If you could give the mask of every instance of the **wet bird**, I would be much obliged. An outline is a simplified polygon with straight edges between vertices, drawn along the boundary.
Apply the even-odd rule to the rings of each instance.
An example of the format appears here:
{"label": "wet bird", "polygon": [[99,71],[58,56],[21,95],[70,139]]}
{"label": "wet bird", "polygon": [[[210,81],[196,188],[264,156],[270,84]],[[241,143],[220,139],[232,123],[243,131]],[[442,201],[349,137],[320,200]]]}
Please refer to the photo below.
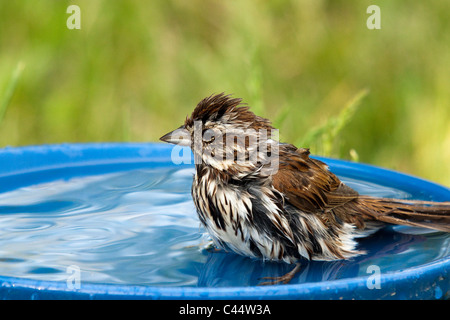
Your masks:
{"label": "wet bird", "polygon": [[386,224],[395,224],[428,228],[450,233],[450,202],[438,202],[380,198],[362,195],[345,184],[321,161],[310,157],[309,149],[296,147],[292,144],[280,143],[274,136],[275,129],[268,120],[254,114],[242,100],[223,93],[207,97],[200,101],[192,113],[179,128],[161,137],[162,141],[191,147],[195,158],[195,174],[192,186],[192,196],[199,218],[217,247],[249,257],[296,264],[292,271],[280,277],[270,278],[262,284],[288,283],[301,267],[301,259],[329,261],[350,258],[366,253],[357,249],[357,238],[365,237],[380,229]]}

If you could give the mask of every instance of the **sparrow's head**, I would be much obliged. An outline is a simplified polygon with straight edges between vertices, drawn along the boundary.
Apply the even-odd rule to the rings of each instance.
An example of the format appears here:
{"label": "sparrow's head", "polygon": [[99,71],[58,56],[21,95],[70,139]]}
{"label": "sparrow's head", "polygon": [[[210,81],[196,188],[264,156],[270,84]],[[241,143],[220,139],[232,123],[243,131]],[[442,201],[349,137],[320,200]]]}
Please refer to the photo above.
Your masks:
{"label": "sparrow's head", "polygon": [[191,116],[186,118],[185,123],[175,130],[164,135],[160,140],[178,145],[191,147],[195,157],[196,164],[202,163],[220,170],[242,171],[246,169],[253,169],[261,164],[263,153],[272,151],[267,149],[267,144],[274,144],[273,136],[276,130],[271,125],[270,121],[256,115],[250,111],[248,106],[241,104],[242,100],[222,93],[221,94],[209,96],[198,103]]}

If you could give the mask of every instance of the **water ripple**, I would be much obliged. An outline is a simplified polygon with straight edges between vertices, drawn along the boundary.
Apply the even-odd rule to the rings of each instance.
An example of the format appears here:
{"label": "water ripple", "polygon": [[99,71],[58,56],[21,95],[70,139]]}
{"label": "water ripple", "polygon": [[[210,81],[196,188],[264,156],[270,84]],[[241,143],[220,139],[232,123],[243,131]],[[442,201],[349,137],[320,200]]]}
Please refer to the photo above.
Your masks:
{"label": "water ripple", "polygon": [[[271,270],[277,272],[285,267],[279,264],[263,263],[228,254],[209,253],[200,249],[205,240],[190,195],[193,169],[160,168],[134,170],[68,179],[61,179],[0,193],[0,275],[13,276],[44,280],[65,281],[67,277],[66,268],[74,264],[80,268],[83,281],[101,283],[116,283],[176,286],[242,285],[257,283],[259,278]],[[426,233],[401,228],[388,230],[361,241],[361,246],[371,254],[351,263],[310,263],[301,279],[317,279],[354,276],[367,265],[376,264],[389,271],[431,261],[449,254],[450,237],[446,234]],[[344,181],[362,193],[380,196],[409,198],[415,196],[396,189],[344,177]],[[393,254],[401,259],[393,259]]]}

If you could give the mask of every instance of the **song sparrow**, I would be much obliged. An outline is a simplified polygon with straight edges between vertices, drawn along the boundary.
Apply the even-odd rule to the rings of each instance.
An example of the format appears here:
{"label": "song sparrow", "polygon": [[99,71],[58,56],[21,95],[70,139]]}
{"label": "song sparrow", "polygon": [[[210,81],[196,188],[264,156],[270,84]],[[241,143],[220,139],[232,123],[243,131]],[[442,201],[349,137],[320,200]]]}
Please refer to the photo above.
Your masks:
{"label": "song sparrow", "polygon": [[222,93],[203,99],[181,127],[161,137],[162,141],[191,147],[195,158],[196,169],[192,187],[192,196],[200,219],[217,247],[246,256],[297,264],[290,273],[263,284],[282,282],[287,284],[299,269],[301,259],[324,260],[346,259],[365,253],[356,249],[357,243],[355,239],[369,235],[388,223],[429,228],[450,233],[450,202],[438,202],[377,198],[360,194],[340,181],[323,162],[309,157],[310,150],[279,142],[273,138],[274,129],[270,121],[256,115],[238,99]]}

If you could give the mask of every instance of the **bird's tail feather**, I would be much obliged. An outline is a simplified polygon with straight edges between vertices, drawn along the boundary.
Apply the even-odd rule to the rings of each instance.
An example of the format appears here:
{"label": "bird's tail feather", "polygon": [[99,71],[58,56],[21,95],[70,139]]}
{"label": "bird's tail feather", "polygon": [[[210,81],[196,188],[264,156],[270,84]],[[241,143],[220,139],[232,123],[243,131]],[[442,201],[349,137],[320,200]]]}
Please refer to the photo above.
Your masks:
{"label": "bird's tail feather", "polygon": [[364,208],[364,213],[379,221],[393,224],[424,227],[441,231],[450,232],[450,202],[437,202],[427,201],[407,200],[383,198],[378,198],[367,196],[360,196],[358,200]]}

